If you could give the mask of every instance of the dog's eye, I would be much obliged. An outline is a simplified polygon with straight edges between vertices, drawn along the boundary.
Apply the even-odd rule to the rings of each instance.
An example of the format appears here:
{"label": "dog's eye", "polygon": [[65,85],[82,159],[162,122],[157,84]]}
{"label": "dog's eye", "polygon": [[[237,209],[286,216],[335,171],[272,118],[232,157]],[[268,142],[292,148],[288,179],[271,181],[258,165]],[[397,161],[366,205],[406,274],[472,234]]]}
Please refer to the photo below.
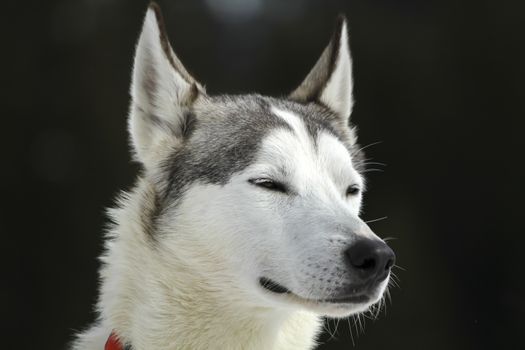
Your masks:
{"label": "dog's eye", "polygon": [[356,185],[352,185],[347,188],[346,193],[347,196],[353,196],[357,195],[360,191],[360,188]]}
{"label": "dog's eye", "polygon": [[287,193],[287,189],[285,185],[279,182],[266,178],[259,178],[257,179],[250,179],[249,182],[254,185],[260,187],[270,190],[285,193]]}

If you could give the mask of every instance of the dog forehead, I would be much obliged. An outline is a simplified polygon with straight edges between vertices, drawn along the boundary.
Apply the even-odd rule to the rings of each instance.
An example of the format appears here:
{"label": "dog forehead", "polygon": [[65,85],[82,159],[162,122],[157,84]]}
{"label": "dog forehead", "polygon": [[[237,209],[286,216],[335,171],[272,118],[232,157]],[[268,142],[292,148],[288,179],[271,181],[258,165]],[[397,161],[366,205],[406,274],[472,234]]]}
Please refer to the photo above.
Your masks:
{"label": "dog forehead", "polygon": [[215,97],[211,97],[197,103],[192,112],[196,121],[194,129],[183,147],[174,151],[173,155],[162,164],[168,175],[167,191],[171,197],[180,195],[186,186],[194,182],[219,184],[223,185],[227,183],[233,174],[243,170],[255,162],[266,136],[272,132],[278,130],[293,132],[294,126],[281,115],[276,114],[275,111],[281,111],[298,119],[309,138],[318,134],[321,130],[325,130],[334,135],[339,135],[332,122],[334,116],[324,108],[314,105],[302,105],[291,101],[255,95],[242,95],[236,96],[222,95]]}
{"label": "dog forehead", "polygon": [[303,171],[307,169],[312,172],[321,173],[329,172],[338,177],[342,177],[346,174],[355,174],[356,172],[354,168],[350,151],[340,139],[331,130],[319,127],[315,128],[309,127],[307,119],[291,111],[272,106],[271,112],[283,120],[289,127],[285,129],[277,129],[270,131],[263,141],[259,156],[260,162],[275,166],[285,173],[291,173],[298,170]]}
{"label": "dog forehead", "polygon": [[222,95],[208,98],[197,102],[191,112],[193,115],[190,119],[194,121],[191,131],[182,146],[174,150],[173,154],[160,165],[167,174],[166,194],[171,201],[178,198],[187,186],[195,182],[225,185],[233,174],[241,171],[253,162],[260,146],[261,141],[270,129],[287,128],[287,124],[269,112],[269,105],[265,98],[257,95],[237,96]]}

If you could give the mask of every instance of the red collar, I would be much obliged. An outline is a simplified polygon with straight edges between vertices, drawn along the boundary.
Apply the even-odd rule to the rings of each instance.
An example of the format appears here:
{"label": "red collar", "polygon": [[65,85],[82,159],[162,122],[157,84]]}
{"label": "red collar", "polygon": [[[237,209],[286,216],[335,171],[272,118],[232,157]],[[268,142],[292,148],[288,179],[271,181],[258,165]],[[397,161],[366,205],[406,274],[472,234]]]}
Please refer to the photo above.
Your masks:
{"label": "red collar", "polygon": [[123,346],[115,333],[116,332],[112,332],[109,337],[105,345],[104,350],[131,350],[131,346]]}

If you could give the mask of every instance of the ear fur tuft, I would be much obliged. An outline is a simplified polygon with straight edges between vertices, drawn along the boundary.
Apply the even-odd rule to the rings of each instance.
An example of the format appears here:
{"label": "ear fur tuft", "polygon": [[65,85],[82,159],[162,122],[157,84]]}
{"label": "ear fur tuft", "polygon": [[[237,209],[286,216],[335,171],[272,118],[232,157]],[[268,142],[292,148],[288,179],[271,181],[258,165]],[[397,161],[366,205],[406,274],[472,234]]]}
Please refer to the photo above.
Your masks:
{"label": "ear fur tuft", "polygon": [[325,105],[332,110],[342,118],[348,119],[351,113],[353,104],[352,91],[353,87],[352,76],[352,65],[349,47],[347,21],[345,15],[339,15],[336,22],[336,27],[329,43],[312,69],[300,85],[290,95],[291,99],[302,103],[315,102]]}
{"label": "ear fur tuft", "polygon": [[136,48],[131,89],[132,104],[129,119],[129,128],[132,144],[135,154],[135,158],[147,167],[153,157],[158,155],[167,144],[181,141],[185,134],[185,119],[190,108],[199,95],[205,95],[204,88],[191,76],[173,51],[169,42],[160,8],[156,3],[152,2],[149,6],[145,16],[143,27]]}

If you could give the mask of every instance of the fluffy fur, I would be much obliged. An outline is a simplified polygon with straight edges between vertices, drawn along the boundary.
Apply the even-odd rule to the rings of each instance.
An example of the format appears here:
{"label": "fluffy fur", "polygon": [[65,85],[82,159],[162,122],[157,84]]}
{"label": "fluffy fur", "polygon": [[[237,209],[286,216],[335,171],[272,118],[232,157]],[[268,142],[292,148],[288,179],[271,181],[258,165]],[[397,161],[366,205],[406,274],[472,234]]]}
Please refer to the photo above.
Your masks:
{"label": "fluffy fur", "polygon": [[[102,258],[100,294],[97,309],[99,317],[93,326],[79,335],[73,345],[74,350],[100,350],[112,331],[134,350],[205,349],[313,349],[323,316],[344,317],[366,310],[381,298],[389,278],[361,291],[358,287],[356,273],[349,268],[345,255],[346,248],[361,238],[380,240],[358,216],[364,188],[361,159],[354,131],[349,125],[352,102],[351,64],[345,19],[339,19],[335,34],[320,59],[301,85],[288,98],[278,99],[256,95],[228,96],[208,96],[204,89],[186,70],[173,52],[164,31],[158,7],[152,4],[147,12],[135,54],[129,123],[134,158],[144,166],[134,189],[119,198],[117,207],[109,212],[114,225],[108,233]],[[349,186],[359,189],[357,193],[347,194]]]}

